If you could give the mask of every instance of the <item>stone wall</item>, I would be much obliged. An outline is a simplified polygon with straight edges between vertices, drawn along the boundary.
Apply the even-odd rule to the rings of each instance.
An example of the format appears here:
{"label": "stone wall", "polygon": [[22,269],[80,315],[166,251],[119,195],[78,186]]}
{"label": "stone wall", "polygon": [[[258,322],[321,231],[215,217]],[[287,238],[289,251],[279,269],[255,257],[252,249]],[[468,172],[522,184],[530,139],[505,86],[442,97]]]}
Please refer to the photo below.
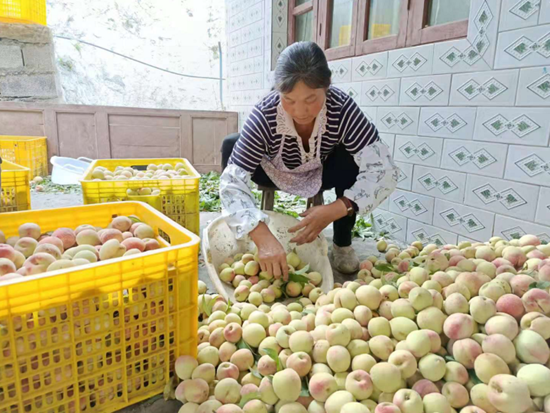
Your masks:
{"label": "stone wall", "polygon": [[62,94],[57,75],[54,58],[54,50],[51,32],[47,27],[39,25],[25,25],[0,23],[0,101],[27,101],[62,102]]}
{"label": "stone wall", "polygon": [[[397,190],[373,213],[378,228],[390,232],[394,237],[411,242],[455,243],[462,240],[486,241],[493,234],[509,239],[528,233],[536,234],[546,242],[550,241],[550,1],[510,0],[472,0],[467,38],[332,61],[333,82],[355,99],[382,134],[402,172]],[[272,64],[286,43],[287,0],[227,0],[229,108],[239,112],[241,126],[252,106],[271,88]]]}

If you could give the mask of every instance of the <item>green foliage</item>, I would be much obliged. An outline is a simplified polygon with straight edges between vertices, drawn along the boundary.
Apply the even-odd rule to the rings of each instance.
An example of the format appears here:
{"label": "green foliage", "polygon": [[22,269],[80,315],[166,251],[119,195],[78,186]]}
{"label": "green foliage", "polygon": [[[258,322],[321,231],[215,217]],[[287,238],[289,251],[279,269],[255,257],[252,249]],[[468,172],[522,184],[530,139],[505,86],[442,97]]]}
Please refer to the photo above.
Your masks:
{"label": "green foliage", "polygon": [[[50,193],[75,194],[82,194],[82,189],[80,185],[59,185],[52,183],[50,176],[43,178],[43,183],[37,184],[31,183],[31,189],[37,192]],[[37,185],[42,188],[39,190],[37,189]]]}

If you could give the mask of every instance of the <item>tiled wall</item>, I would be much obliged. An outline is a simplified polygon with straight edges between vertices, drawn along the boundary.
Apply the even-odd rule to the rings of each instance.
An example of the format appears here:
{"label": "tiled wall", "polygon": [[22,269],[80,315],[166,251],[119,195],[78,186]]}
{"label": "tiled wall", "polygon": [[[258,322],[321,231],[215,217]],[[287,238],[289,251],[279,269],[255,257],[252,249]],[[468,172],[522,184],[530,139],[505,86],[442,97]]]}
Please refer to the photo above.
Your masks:
{"label": "tiled wall", "polygon": [[[397,190],[374,213],[376,224],[402,240],[444,243],[455,243],[461,240],[486,240],[494,234],[508,239],[532,232],[550,243],[550,0],[472,0],[467,39],[443,42],[330,62],[334,83],[353,97],[378,128],[402,171]],[[271,88],[272,64],[286,44],[286,0],[228,0],[229,73],[231,109],[239,111],[241,123],[253,104]],[[251,46],[254,42],[261,43],[260,64],[249,63]],[[252,11],[262,7],[261,17],[252,17]],[[247,50],[238,57],[236,50]]]}

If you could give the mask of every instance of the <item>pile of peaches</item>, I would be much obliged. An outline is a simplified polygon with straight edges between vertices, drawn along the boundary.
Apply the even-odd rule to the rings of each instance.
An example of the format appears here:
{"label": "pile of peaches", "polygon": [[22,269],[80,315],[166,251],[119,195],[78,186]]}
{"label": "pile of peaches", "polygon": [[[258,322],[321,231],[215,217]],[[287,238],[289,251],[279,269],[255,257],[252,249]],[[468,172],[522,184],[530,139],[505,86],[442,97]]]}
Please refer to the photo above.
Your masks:
{"label": "pile of peaches", "polygon": [[180,356],[174,367],[180,384],[166,389],[166,394],[184,402],[179,413],[269,413],[501,413],[550,412],[550,245],[544,245],[537,236],[527,235],[520,239],[506,240],[495,237],[484,243],[461,242],[457,245],[426,245],[416,242],[403,250],[385,243],[378,245],[386,256],[369,258],[362,263],[357,279],[338,285],[326,295],[313,288],[307,295],[286,304],[276,301],[270,306],[263,303],[229,302],[219,295],[207,293],[205,284],[199,281],[198,357]]}
{"label": "pile of peaches", "polygon": [[19,235],[6,238],[4,233],[0,231],[0,281],[74,267],[125,256],[139,254],[143,252],[160,248],[160,244],[155,238],[154,230],[148,225],[142,222],[136,217],[116,216],[106,228],[101,228],[90,225],[81,225],[75,229],[67,228],[60,228],[52,232],[42,233],[40,226],[34,223],[26,223],[20,226],[18,230]]}

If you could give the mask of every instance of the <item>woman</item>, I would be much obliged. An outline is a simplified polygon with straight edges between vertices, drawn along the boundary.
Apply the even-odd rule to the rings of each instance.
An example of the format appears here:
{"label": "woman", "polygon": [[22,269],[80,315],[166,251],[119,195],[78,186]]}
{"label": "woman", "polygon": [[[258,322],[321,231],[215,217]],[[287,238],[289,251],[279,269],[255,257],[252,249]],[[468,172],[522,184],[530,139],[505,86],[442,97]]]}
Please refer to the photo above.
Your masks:
{"label": "woman", "polygon": [[333,265],[340,272],[350,274],[359,270],[359,260],[351,246],[353,229],[357,213],[369,214],[395,189],[398,173],[387,148],[379,139],[378,133],[351,97],[331,85],[331,74],[324,52],[313,42],[297,42],[285,49],[279,57],[275,73],[275,89],[254,107],[240,134],[231,135],[224,140],[222,148],[222,165],[224,169],[220,183],[220,195],[226,221],[239,240],[248,234],[257,246],[261,269],[277,277],[288,277],[288,268],[285,249],[266,226],[268,217],[256,207],[250,188],[250,180],[264,186],[275,187],[288,193],[304,197],[312,197],[322,190],[335,188],[338,199],[330,204],[310,208],[302,214],[303,220],[289,231],[297,235],[291,240],[299,245],[313,241],[330,223],[334,223]]}

